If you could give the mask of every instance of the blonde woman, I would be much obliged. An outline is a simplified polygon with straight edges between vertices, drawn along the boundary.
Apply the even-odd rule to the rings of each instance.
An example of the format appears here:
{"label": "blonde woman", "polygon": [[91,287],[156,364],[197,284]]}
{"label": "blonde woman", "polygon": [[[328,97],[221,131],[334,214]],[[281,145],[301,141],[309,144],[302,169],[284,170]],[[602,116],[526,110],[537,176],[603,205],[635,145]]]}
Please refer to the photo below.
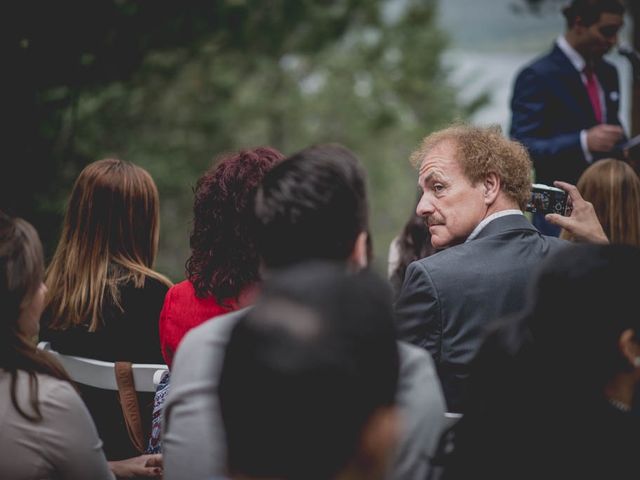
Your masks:
{"label": "blonde woman", "polygon": [[124,478],[148,476],[162,476],[161,455],[141,456],[117,462],[107,462],[98,435],[87,410],[62,367],[45,352],[36,349],[33,339],[38,333],[39,321],[44,305],[46,289],[43,283],[44,264],[41,244],[35,229],[23,219],[13,219],[0,212],[0,452],[0,478],[13,480],[51,478],[66,480],[86,479],[109,480],[115,475]]}
{"label": "blonde woman", "polygon": [[[74,185],[67,207],[59,243],[46,273],[45,282],[48,289],[47,304],[43,320],[41,338],[50,341],[54,351],[109,361],[126,361],[142,363],[164,363],[160,350],[158,320],[166,292],[171,285],[169,280],[153,270],[159,235],[159,197],[155,183],[147,171],[131,163],[116,159],[105,159],[91,163],[82,170]],[[94,418],[109,458],[129,456],[135,452],[122,447],[130,447],[117,401],[105,399],[105,393],[85,390],[83,396]],[[142,413],[148,413],[150,422],[151,408]],[[108,413],[107,404],[114,410]]]}
{"label": "blonde woman", "polygon": [[[584,171],[578,181],[577,187],[584,199],[592,203],[598,218],[610,242],[620,244],[626,244],[640,247],[640,179],[631,166],[623,161],[611,158],[596,161]],[[564,229],[561,234],[561,238],[573,239],[572,235]]]}

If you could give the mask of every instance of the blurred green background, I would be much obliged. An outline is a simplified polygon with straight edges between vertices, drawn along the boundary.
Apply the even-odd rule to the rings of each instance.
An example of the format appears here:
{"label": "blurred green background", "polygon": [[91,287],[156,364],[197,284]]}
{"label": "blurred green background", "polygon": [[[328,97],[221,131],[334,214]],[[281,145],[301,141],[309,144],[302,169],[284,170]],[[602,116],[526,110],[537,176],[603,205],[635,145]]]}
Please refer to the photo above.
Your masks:
{"label": "blurred green background", "polygon": [[416,175],[407,158],[425,135],[455,119],[467,119],[489,100],[486,90],[461,97],[450,79],[451,69],[442,58],[451,41],[438,24],[438,2],[427,0],[199,0],[171,1],[145,0],[45,1],[12,2],[3,16],[10,47],[5,73],[5,113],[9,127],[5,129],[5,158],[0,180],[0,208],[30,220],[41,234],[48,259],[57,241],[65,203],[76,175],[87,163],[113,155],[145,167],[155,179],[161,196],[161,243],[156,268],[176,282],[183,278],[191,220],[193,186],[200,175],[224,152],[267,144],[289,154],[316,142],[341,142],[359,155],[368,171],[375,267],[385,273],[388,245],[415,207]]}

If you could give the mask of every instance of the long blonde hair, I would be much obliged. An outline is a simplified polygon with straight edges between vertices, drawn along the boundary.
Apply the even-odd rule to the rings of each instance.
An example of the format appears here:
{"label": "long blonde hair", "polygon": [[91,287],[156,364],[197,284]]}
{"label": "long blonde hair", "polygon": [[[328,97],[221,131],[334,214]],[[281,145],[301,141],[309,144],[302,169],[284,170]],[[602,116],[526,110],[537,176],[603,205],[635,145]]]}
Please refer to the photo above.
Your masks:
{"label": "long blonde hair", "polygon": [[106,300],[121,309],[119,301],[119,286],[132,281],[136,288],[143,287],[146,276],[152,277],[169,286],[172,282],[152,269],[157,252],[159,229],[159,197],[156,185],[147,171],[131,163],[116,159],[103,159],[87,165],[76,180],[67,207],[60,239],[52,260],[46,274],[45,282],[49,292],[47,308],[52,320],[49,328],[64,329],[74,325],[87,324],[90,331],[96,331],[103,322],[102,310]]}
{"label": "long blonde hair", "polygon": [[[640,179],[631,166],[620,160],[610,158],[596,161],[584,171],[577,183],[577,187],[584,199],[592,203],[598,218],[608,238],[611,243],[632,245],[640,247]],[[571,239],[571,235],[564,230],[560,233],[562,238]]]}

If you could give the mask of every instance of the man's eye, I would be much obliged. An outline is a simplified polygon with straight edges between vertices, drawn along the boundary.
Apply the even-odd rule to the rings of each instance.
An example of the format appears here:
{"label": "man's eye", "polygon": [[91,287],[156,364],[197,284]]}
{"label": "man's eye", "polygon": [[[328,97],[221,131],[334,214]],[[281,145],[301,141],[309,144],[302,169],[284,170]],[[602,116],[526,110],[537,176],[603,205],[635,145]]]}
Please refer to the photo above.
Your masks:
{"label": "man's eye", "polygon": [[435,192],[442,192],[440,191],[444,190],[444,186],[440,184],[434,184],[432,188]]}

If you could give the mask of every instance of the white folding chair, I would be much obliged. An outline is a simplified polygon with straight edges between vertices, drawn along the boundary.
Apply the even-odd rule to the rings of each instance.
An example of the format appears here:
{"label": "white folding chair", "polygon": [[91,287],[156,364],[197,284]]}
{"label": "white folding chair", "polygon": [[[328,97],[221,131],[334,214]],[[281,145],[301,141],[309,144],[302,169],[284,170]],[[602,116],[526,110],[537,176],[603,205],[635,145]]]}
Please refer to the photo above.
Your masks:
{"label": "white folding chair", "polygon": [[134,448],[141,453],[145,451],[147,440],[142,420],[138,399],[138,393],[144,392],[155,393],[156,388],[160,381],[164,372],[169,368],[163,364],[151,364],[131,363],[131,368],[128,367],[128,362],[110,362],[63,354],[52,350],[49,342],[39,342],[38,348],[47,352],[59,361],[73,381],[79,384],[104,390],[117,391],[128,435]]}
{"label": "white folding chair", "polygon": [[444,423],[445,429],[449,429],[455,425],[462,417],[463,415],[462,413],[450,412],[445,412],[445,421]]}
{"label": "white folding chair", "polygon": [[[118,391],[118,386],[115,373],[115,363],[87,358],[62,354],[51,349],[50,342],[42,342],[38,343],[38,348],[51,354],[60,362],[74,382],[102,389]],[[151,364],[133,363],[132,368],[135,390],[139,392],[155,392],[163,373],[169,368],[163,364]]]}

